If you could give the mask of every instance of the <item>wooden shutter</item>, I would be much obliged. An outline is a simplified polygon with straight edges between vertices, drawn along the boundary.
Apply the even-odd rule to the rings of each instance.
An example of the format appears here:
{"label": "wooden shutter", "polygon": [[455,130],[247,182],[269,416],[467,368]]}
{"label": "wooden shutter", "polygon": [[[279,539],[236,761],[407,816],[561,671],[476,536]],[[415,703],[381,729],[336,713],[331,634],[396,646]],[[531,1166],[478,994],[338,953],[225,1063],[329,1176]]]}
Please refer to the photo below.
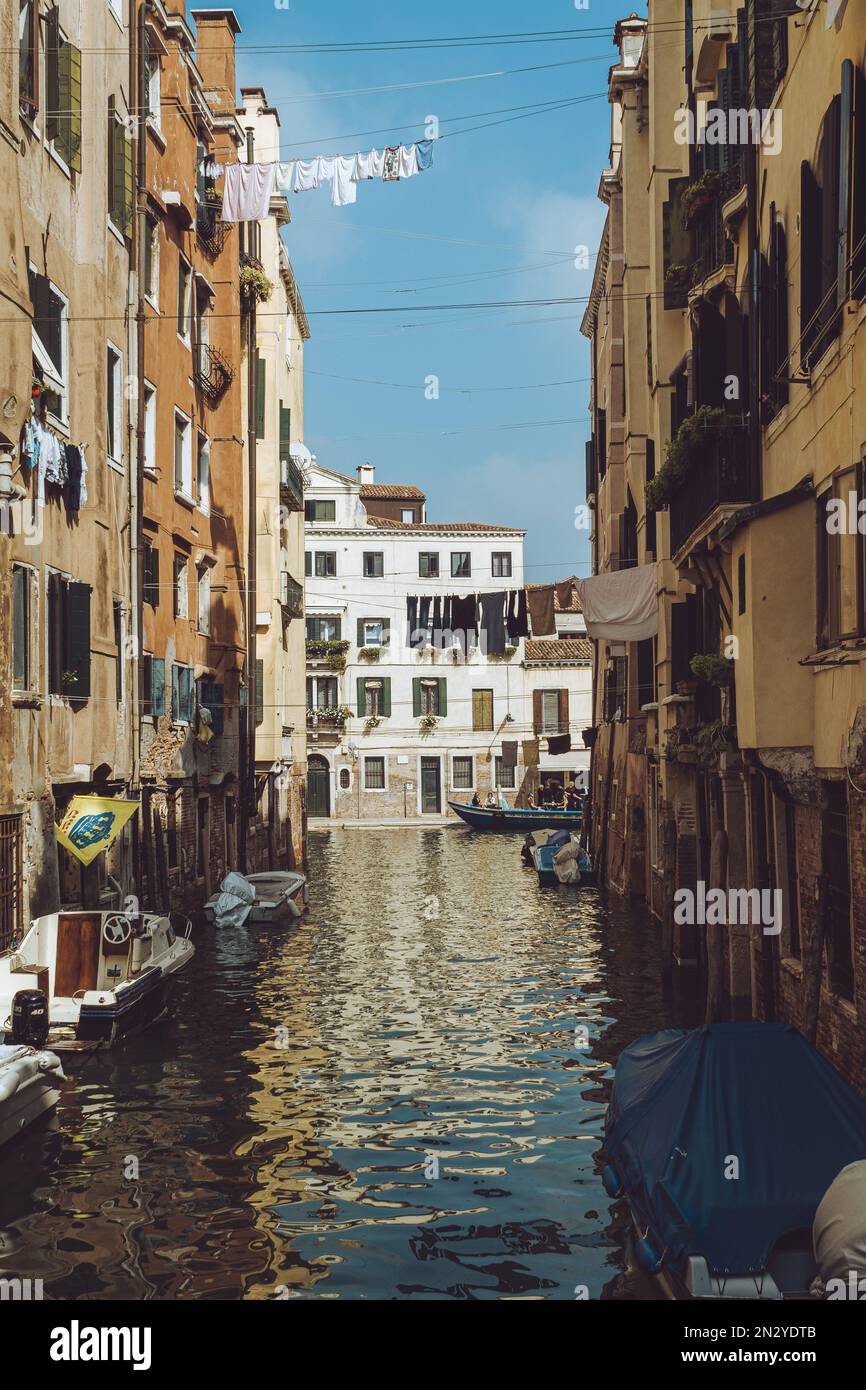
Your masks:
{"label": "wooden shutter", "polygon": [[569,711],[569,692],[567,688],[562,688],[558,690],[559,708],[559,720],[560,730],[563,734],[568,732],[570,720]]}
{"label": "wooden shutter", "polygon": [[543,727],[543,699],[541,690],[535,690],[533,693],[533,724],[535,735],[541,734]]}
{"label": "wooden shutter", "polygon": [[391,683],[391,678],[383,678],[382,705],[382,711],[383,717],[390,717],[392,712]]}
{"label": "wooden shutter", "polygon": [[131,237],[133,229],[134,201],[133,168],[133,145],[131,133],[124,127],[122,131],[123,187],[123,194],[121,208],[121,229],[126,237]]}
{"label": "wooden shutter", "polygon": [[866,297],[866,77],[861,69],[856,68],[854,79],[854,118],[853,169],[852,262],[851,289],[852,297],[859,300]]}
{"label": "wooden shutter", "polygon": [[359,649],[364,647],[365,643],[364,628],[366,620],[359,618],[357,621],[357,645]]}
{"label": "wooden shutter", "polygon": [[200,686],[200,705],[210,711],[212,728],[215,736],[222,735],[224,728],[224,686],[216,683],[201,681]]}
{"label": "wooden shutter", "polygon": [[801,367],[808,371],[811,350],[817,338],[818,326],[815,317],[821,295],[819,269],[821,249],[821,224],[822,196],[809,162],[805,159],[801,165],[801,226],[800,249],[800,331],[801,335],[800,354]]}
{"label": "wooden shutter", "polygon": [[[774,262],[773,266],[775,313],[775,343],[776,361],[770,363],[772,372],[778,372],[786,378],[790,375],[790,365],[788,360],[790,352],[788,318],[788,265],[786,233],[781,223],[777,222],[775,229]],[[787,379],[774,383],[774,398],[780,407],[789,401],[789,387]]]}
{"label": "wooden shutter", "polygon": [[289,459],[290,455],[291,413],[290,409],[284,406],[282,400],[280,403],[280,460]]}
{"label": "wooden shutter", "polygon": [[257,727],[264,722],[264,663],[263,659],[257,659],[255,663],[255,722]]}
{"label": "wooden shutter", "polygon": [[836,275],[837,287],[836,302],[839,307],[848,299],[852,193],[853,116],[854,96],[854,66],[850,60],[845,60],[842,65],[840,106],[838,200],[837,258]]}
{"label": "wooden shutter", "polygon": [[165,663],[164,659],[151,658],[150,711],[155,719],[164,716],[166,712],[165,685]]}
{"label": "wooden shutter", "polygon": [[[840,218],[840,190],[841,98],[837,95],[830,104],[824,121],[821,159],[822,217],[821,259],[821,298],[828,300],[821,314],[822,335],[818,351],[823,352],[829,344],[832,333],[831,327],[838,304],[838,241]],[[836,286],[836,294],[831,293]]]}
{"label": "wooden shutter", "polygon": [[448,711],[447,700],[447,680],[444,678],[438,678],[439,716],[443,717],[447,716]]}
{"label": "wooden shutter", "polygon": [[152,698],[151,694],[152,688],[152,672],[153,658],[145,654],[142,659],[142,715],[147,718],[152,712],[151,704]]}
{"label": "wooden shutter", "polygon": [[485,728],[484,721],[483,692],[479,690],[473,690],[472,695],[473,723],[473,731],[480,731]]}
{"label": "wooden shutter", "polygon": [[73,672],[76,678],[66,691],[72,699],[87,699],[91,693],[90,611],[91,599],[91,586],[71,581],[65,588],[65,601],[63,605],[64,630],[63,635],[64,671]]}
{"label": "wooden shutter", "polygon": [[382,637],[382,646],[390,646],[391,634],[390,620],[386,618],[383,622]]}
{"label": "wooden shutter", "polygon": [[257,354],[256,387],[256,435],[258,439],[264,439],[266,432],[265,422],[266,412],[266,388],[265,361],[261,354]]}
{"label": "wooden shutter", "polygon": [[413,714],[415,718],[420,717],[422,710],[422,691],[420,678],[413,678],[412,686],[413,690]]}
{"label": "wooden shutter", "polygon": [[171,714],[172,720],[177,721],[181,719],[180,706],[180,667],[174,663],[172,665],[172,697]]}
{"label": "wooden shutter", "polygon": [[46,135],[49,141],[58,139],[60,106],[59,95],[59,10],[56,6],[46,14],[45,47],[46,93]]}
{"label": "wooden shutter", "polygon": [[58,78],[58,131],[55,142],[59,153],[70,169],[81,172],[81,120],[81,51],[66,39],[59,47],[57,68]]}
{"label": "wooden shutter", "polygon": [[[52,296],[50,281],[46,276],[31,271],[29,275],[29,288],[34,311],[34,328],[48,356],[53,360],[53,356],[49,351]],[[59,370],[60,363],[55,363],[55,368]]]}
{"label": "wooden shutter", "polygon": [[359,717],[366,717],[366,682],[364,678],[358,676],[357,681],[357,709]]}

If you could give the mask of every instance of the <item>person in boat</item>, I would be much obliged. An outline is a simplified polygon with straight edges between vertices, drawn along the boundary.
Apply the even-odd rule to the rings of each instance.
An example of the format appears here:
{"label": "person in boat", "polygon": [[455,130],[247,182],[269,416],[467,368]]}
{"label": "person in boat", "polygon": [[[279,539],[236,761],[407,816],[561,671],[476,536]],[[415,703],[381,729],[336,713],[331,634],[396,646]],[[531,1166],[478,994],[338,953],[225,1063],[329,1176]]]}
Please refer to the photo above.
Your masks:
{"label": "person in boat", "polygon": [[568,811],[577,812],[581,810],[582,804],[582,800],[580,790],[573,779],[566,788],[566,807]]}
{"label": "person in boat", "polygon": [[485,809],[498,809],[499,805],[498,800],[493,791],[491,790],[487,796],[485,804]]}
{"label": "person in boat", "polygon": [[471,802],[471,807],[478,809],[482,809],[482,803],[477,791],[477,789],[473,794]]}
{"label": "person in boat", "polygon": [[541,809],[533,792],[529,792],[527,800],[527,809],[534,811]]}
{"label": "person in boat", "polygon": [[534,844],[534,839],[531,833],[526,836],[521,849],[521,858],[524,864],[530,867],[534,867],[534,863],[531,852]]}

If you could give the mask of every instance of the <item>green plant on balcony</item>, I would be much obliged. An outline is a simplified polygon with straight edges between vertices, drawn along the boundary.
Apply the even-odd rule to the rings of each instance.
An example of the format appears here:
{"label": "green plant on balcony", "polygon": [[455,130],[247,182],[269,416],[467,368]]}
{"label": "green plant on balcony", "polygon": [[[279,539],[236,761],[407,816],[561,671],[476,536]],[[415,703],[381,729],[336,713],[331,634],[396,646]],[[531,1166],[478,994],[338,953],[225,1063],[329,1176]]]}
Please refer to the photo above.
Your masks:
{"label": "green plant on balcony", "polygon": [[681,202],[684,226],[690,227],[715,200],[722,185],[718,171],[708,170],[695,181],[687,186],[682,196]]}
{"label": "green plant on balcony", "polygon": [[736,749],[736,729],[719,719],[708,723],[698,723],[692,726],[678,725],[666,730],[665,756],[667,760],[689,764],[701,763],[706,766],[716,766],[721,754]]}
{"label": "green plant on balcony", "polygon": [[331,669],[344,669],[349,645],[348,641],[336,639],[325,640],[319,639],[308,639],[306,645],[306,655],[309,660],[324,660]]}
{"label": "green plant on balcony", "polygon": [[422,733],[430,733],[437,727],[438,721],[436,715],[428,714],[421,717],[419,723],[419,727]]}
{"label": "green plant on balcony", "polygon": [[374,663],[380,661],[381,647],[363,647],[359,649],[359,659],[368,662]]}
{"label": "green plant on balcony", "polygon": [[732,417],[722,408],[701,406],[684,419],[677,432],[667,444],[664,463],[658,473],[646,483],[646,507],[651,510],[660,510],[667,507],[710,442],[720,439],[734,428]]}
{"label": "green plant on balcony", "polygon": [[699,679],[709,684],[722,687],[728,686],[733,678],[733,660],[717,654],[709,653],[696,655],[691,658],[690,667],[694,675]]}
{"label": "green plant on balcony", "polygon": [[254,302],[258,304],[268,302],[273,292],[273,286],[264,271],[254,264],[245,264],[241,267],[240,276],[240,288],[243,299],[249,303]]}
{"label": "green plant on balcony", "polygon": [[665,283],[673,288],[687,288],[690,281],[690,274],[689,267],[682,263],[677,262],[670,265],[665,274]]}
{"label": "green plant on balcony", "polygon": [[380,718],[374,715],[372,715],[365,720],[364,727],[364,732],[371,732],[378,728],[381,722]]}
{"label": "green plant on balcony", "polygon": [[490,661],[505,660],[510,660],[516,653],[518,649],[516,645],[511,644],[507,644],[502,653],[487,653],[487,658]]}
{"label": "green plant on balcony", "polygon": [[307,709],[307,722],[316,723],[342,727],[351,716],[351,711],[346,705],[340,706],[312,707]]}

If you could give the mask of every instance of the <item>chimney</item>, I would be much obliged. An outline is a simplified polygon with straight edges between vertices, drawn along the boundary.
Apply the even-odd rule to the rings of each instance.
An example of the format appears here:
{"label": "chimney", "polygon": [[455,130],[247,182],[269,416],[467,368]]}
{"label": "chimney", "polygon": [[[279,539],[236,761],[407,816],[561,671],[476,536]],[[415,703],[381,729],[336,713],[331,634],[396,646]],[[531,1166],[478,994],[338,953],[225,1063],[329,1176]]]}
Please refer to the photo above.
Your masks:
{"label": "chimney", "polygon": [[366,463],[357,467],[358,482],[362,486],[374,484],[375,470],[373,465]]}
{"label": "chimney", "polygon": [[197,64],[202,75],[205,90],[217,114],[225,114],[236,110],[236,66],[235,39],[242,29],[233,8],[216,9],[195,9],[190,12],[197,29]]}
{"label": "chimney", "polygon": [[641,60],[647,27],[647,20],[633,12],[628,18],[617,22],[614,34],[614,43],[620,47],[620,67],[627,69],[635,69]]}

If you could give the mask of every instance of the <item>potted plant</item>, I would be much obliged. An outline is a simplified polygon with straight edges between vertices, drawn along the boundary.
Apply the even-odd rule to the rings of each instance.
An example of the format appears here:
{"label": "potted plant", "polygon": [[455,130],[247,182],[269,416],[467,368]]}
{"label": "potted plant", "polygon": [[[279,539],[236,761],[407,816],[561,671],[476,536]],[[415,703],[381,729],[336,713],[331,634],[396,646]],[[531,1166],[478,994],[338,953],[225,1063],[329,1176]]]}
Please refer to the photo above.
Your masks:
{"label": "potted plant", "polygon": [[273,286],[262,268],[252,263],[246,263],[241,267],[240,276],[240,286],[242,298],[249,304],[253,303],[260,304],[268,301],[273,293]]}
{"label": "potted plant", "polygon": [[374,663],[380,661],[381,647],[363,647],[358,651],[359,659],[367,662]]}
{"label": "potted plant", "polygon": [[698,654],[691,658],[690,667],[695,676],[706,683],[722,687],[729,685],[733,677],[733,660],[717,654]]}
{"label": "potted plant", "polygon": [[658,510],[666,508],[685,480],[694,464],[699,461],[710,439],[717,439],[737,428],[734,418],[724,409],[703,405],[683,420],[677,432],[666,445],[664,464],[659,471],[645,486],[645,497],[647,509]]}
{"label": "potted plant", "polygon": [[429,733],[437,727],[438,722],[437,717],[431,714],[428,714],[421,717],[419,723],[419,727],[422,733]]}
{"label": "potted plant", "polygon": [[695,181],[686,187],[682,197],[683,222],[685,227],[691,227],[714,201],[721,185],[718,171],[708,170]]}
{"label": "potted plant", "polygon": [[672,263],[668,268],[665,275],[665,283],[673,289],[680,289],[687,288],[689,284],[689,267],[682,263]]}
{"label": "potted plant", "polygon": [[364,725],[365,732],[371,732],[380,726],[380,717],[374,715],[367,718]]}

